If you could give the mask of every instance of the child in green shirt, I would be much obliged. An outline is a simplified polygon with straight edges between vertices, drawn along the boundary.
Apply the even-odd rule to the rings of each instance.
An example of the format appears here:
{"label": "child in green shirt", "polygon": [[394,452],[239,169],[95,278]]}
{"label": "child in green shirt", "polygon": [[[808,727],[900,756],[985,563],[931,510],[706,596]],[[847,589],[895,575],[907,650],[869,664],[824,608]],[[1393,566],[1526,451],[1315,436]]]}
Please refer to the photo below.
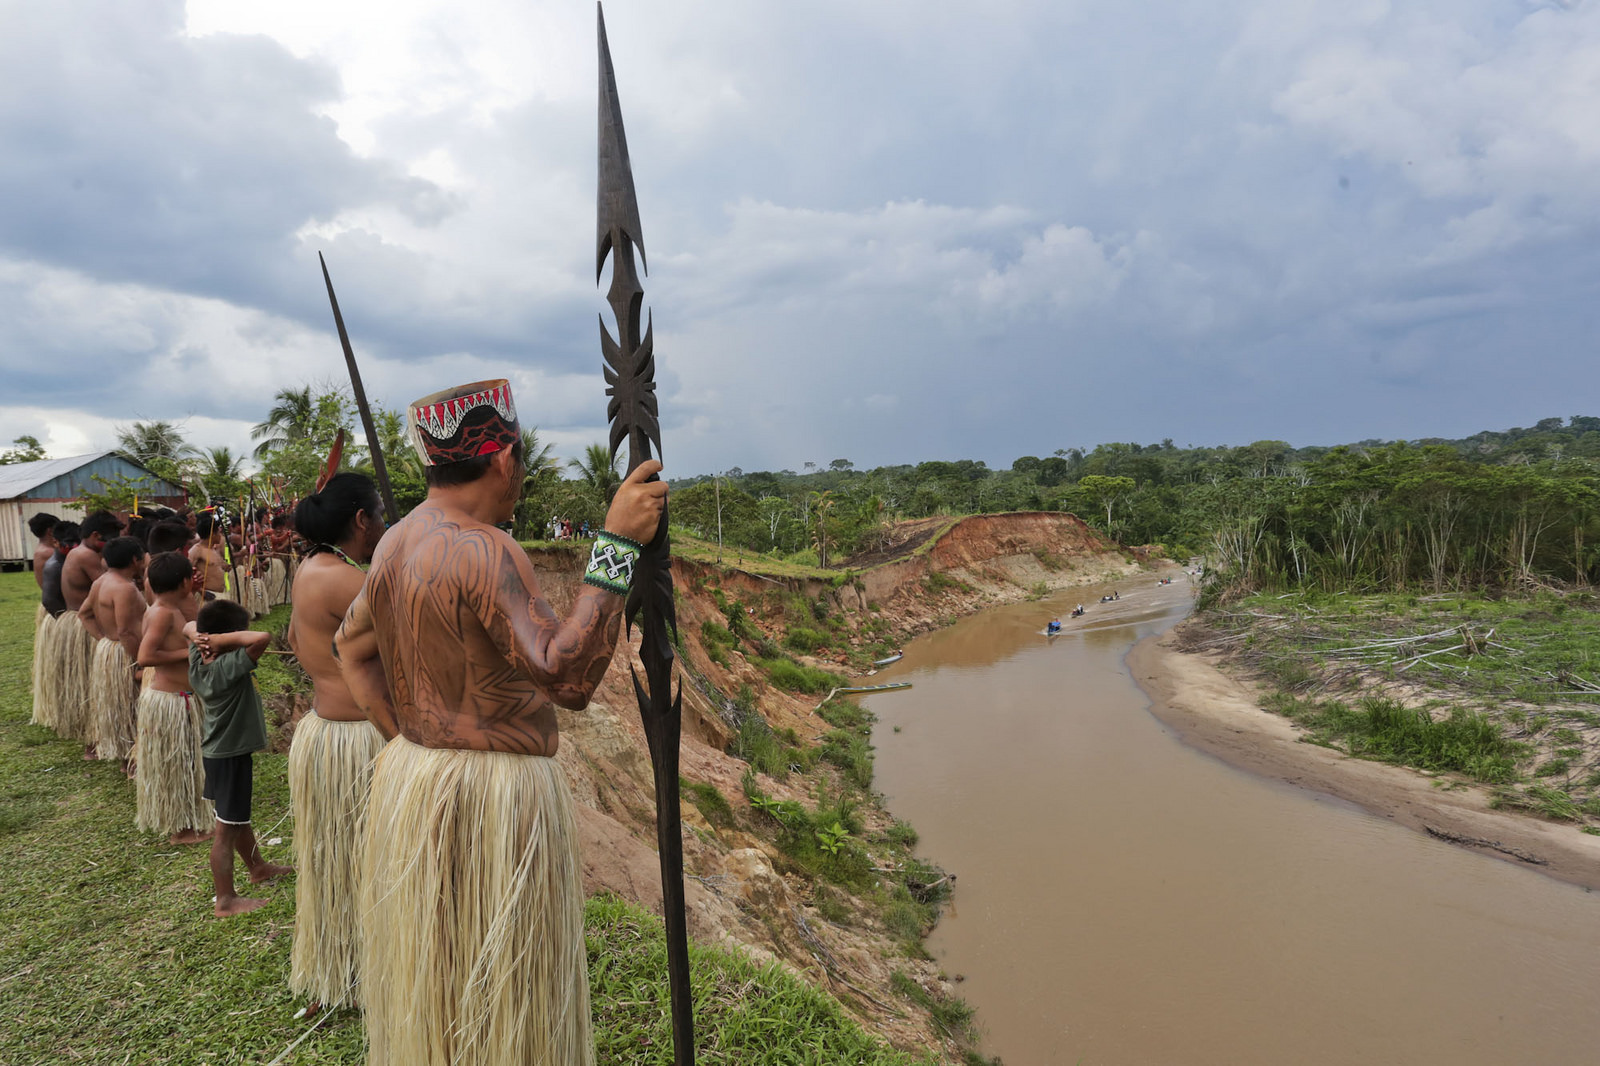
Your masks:
{"label": "child in green shirt", "polygon": [[253,753],[266,747],[265,720],[253,673],[270,640],[270,633],[248,630],[250,615],[244,607],[232,601],[218,600],[203,605],[196,620],[185,625],[184,633],[191,643],[189,654],[189,681],[204,710],[202,753],[205,776],[204,797],[215,803],[217,827],[209,858],[215,890],[214,913],[219,917],[243,913],[265,905],[266,899],[240,897],[234,889],[234,852],[246,863],[252,883],[265,883],[292,871],[292,867],[264,862],[251,827]]}

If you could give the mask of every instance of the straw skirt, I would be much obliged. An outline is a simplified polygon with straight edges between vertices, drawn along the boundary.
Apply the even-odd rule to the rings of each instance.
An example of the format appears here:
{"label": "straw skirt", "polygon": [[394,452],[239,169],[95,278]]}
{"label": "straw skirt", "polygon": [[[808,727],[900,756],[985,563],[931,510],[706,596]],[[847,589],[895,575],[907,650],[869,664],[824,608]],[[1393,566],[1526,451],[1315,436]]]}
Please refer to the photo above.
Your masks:
{"label": "straw skirt", "polygon": [[204,773],[201,760],[202,708],[199,699],[188,694],[163,691],[147,687],[139,694],[136,757],[136,826],[140,830],[171,835],[187,829],[208,830],[215,819],[213,803],[203,798]]}
{"label": "straw skirt", "polygon": [[84,626],[76,612],[66,611],[55,619],[56,658],[58,662],[56,682],[56,731],[60,736],[94,744],[92,706],[92,670],[96,639]]}
{"label": "straw skirt", "polygon": [[579,861],[570,795],[561,768],[550,758],[422,748],[400,737],[389,742],[375,763],[361,868],[362,986],[371,1066],[590,1066],[593,1062]]}
{"label": "straw skirt", "polygon": [[136,737],[136,717],[139,688],[132,671],[133,662],[119,641],[102,637],[95,645],[91,678],[92,736],[98,757],[102,759],[123,759],[133,754]]}
{"label": "straw skirt", "polygon": [[55,620],[41,604],[37,610],[32,673],[32,692],[33,702],[31,722],[52,729],[56,727],[58,715],[55,677],[59,670],[59,660],[55,657],[54,640]]}
{"label": "straw skirt", "polygon": [[288,774],[295,828],[296,880],[296,916],[289,988],[332,1008],[354,1003],[358,960],[358,855],[374,760],[385,745],[380,732],[366,720],[344,722],[323,720],[312,711],[295,726],[288,758]]}

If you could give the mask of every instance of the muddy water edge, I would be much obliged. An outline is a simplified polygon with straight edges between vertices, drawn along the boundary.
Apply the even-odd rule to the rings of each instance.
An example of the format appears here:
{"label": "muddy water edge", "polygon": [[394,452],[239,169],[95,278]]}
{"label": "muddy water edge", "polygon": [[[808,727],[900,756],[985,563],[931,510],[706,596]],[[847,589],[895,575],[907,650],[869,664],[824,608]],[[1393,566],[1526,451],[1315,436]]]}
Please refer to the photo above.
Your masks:
{"label": "muddy water edge", "polygon": [[[1191,591],[1181,577],[1168,586],[1143,578],[991,610],[918,640],[877,681],[908,680],[914,689],[864,698],[875,716],[876,783],[893,812],[919,828],[922,852],[959,876],[955,899],[927,946],[977,1012],[986,1051],[1013,1066],[1061,1063],[1424,1063],[1591,1062],[1600,1057],[1600,895],[1414,833],[1338,801],[1237,770],[1186,746],[1154,717],[1123,661],[1134,642],[1173,626],[1190,608]],[[1062,618],[1062,636],[1043,634],[1050,617]],[[1067,617],[1079,600],[1088,607],[1084,618]],[[1097,603],[1115,587],[1119,601]]]}

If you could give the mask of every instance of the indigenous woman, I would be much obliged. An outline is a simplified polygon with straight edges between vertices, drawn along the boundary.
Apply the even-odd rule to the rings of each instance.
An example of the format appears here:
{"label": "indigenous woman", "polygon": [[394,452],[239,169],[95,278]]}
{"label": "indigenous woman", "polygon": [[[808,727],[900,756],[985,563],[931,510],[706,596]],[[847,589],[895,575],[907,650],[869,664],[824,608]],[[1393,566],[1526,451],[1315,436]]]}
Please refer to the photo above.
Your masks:
{"label": "indigenous woman", "polygon": [[358,972],[357,848],[366,810],[372,763],[385,741],[352,698],[331,652],[334,634],[366,577],[359,565],[369,561],[385,530],[383,507],[372,480],[357,473],[340,473],[297,507],[296,525],[311,547],[293,582],[289,642],[314,684],[314,707],[295,727],[289,755],[289,779],[295,826],[297,916],[291,962],[290,989],[328,1008],[353,1004]]}

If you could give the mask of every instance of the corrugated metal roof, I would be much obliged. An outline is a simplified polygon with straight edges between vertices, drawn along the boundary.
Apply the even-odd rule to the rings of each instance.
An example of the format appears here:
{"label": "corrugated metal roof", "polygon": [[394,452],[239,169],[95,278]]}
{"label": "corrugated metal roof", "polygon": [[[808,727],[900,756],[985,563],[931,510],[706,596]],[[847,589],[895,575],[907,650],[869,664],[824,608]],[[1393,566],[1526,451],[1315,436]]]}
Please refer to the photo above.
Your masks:
{"label": "corrugated metal roof", "polygon": [[15,498],[42,484],[62,475],[73,471],[111,453],[106,451],[58,459],[46,459],[23,463],[0,465],[0,500]]}

